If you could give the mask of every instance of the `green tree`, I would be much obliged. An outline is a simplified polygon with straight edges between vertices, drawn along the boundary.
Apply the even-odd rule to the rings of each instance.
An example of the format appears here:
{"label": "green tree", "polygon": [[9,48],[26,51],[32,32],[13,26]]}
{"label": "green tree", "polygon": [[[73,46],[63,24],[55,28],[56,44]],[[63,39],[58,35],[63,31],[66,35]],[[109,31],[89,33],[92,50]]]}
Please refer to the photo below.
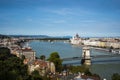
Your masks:
{"label": "green tree", "polygon": [[114,73],[112,76],[112,80],[120,80],[120,75],[118,73]]}
{"label": "green tree", "polygon": [[23,60],[10,53],[10,50],[7,48],[0,48],[0,80],[17,80],[15,79],[21,80],[19,79],[23,80],[27,79],[28,73],[27,69],[28,69],[27,65],[25,65],[23,64]]}
{"label": "green tree", "polygon": [[41,76],[40,76],[38,71],[36,70],[32,72],[31,75],[33,76],[34,80],[42,80]]}
{"label": "green tree", "polygon": [[90,69],[86,69],[85,71],[85,75],[92,76],[92,73],[88,70]]}
{"label": "green tree", "polygon": [[41,54],[40,59],[45,61],[45,57],[46,59],[45,55],[42,55]]}
{"label": "green tree", "polygon": [[25,55],[22,55],[21,58],[23,61],[25,59]]}
{"label": "green tree", "polygon": [[32,76],[31,79],[36,80],[49,80],[46,75],[44,76],[40,76],[39,71],[36,70],[32,72],[31,75]]}
{"label": "green tree", "polygon": [[38,71],[35,70],[32,74],[33,75],[29,75],[28,72],[28,66],[23,64],[23,60],[10,53],[10,50],[7,48],[0,48],[0,80],[48,80],[47,76],[40,76]]}
{"label": "green tree", "polygon": [[59,55],[58,52],[53,52],[52,54],[51,52],[49,59],[48,57],[48,61],[52,62],[56,65],[55,66],[57,72],[61,72],[62,68],[62,60],[61,60]]}

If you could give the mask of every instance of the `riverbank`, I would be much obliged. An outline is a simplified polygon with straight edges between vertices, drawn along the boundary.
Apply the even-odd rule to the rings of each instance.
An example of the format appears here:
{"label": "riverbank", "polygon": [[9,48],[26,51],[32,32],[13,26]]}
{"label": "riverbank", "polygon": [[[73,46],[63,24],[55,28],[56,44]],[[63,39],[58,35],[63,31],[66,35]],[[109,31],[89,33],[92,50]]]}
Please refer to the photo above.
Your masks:
{"label": "riverbank", "polygon": [[[50,53],[56,51],[58,52],[61,58],[62,58],[77,57],[75,56],[80,57],[82,56],[82,47],[80,46],[71,45],[70,43],[64,43],[64,41],[61,41],[53,42],[53,44],[49,43],[51,42],[45,41],[31,41],[29,44],[32,49],[36,51],[36,56],[45,55],[47,59],[48,56],[49,58]],[[103,77],[101,78],[106,78],[107,80],[111,80],[111,77],[113,73],[120,73],[119,69],[120,63],[120,62],[111,62],[113,63],[107,62],[96,62],[90,66],[93,66],[89,68],[91,68],[91,72],[99,74],[101,74],[99,75]],[[111,55],[106,51],[102,51],[94,50],[94,46],[91,52],[92,57],[93,56],[96,55]],[[80,65],[80,60],[76,61],[67,61],[63,63],[67,64],[67,63],[72,65],[71,63],[75,64],[76,66],[77,64]],[[94,60],[96,61],[97,60],[104,60],[101,58],[95,58]],[[108,59],[107,57],[103,59],[108,60],[112,59],[109,57]],[[106,72],[109,71],[106,75],[105,72]],[[116,57],[113,58],[116,59]],[[105,70],[104,68],[105,65]]]}
{"label": "riverbank", "polygon": [[96,50],[108,52],[112,54],[120,54],[120,49],[111,49],[105,48],[93,47],[89,47]]}
{"label": "riverbank", "polygon": [[[76,44],[73,46],[79,46],[83,48],[84,47],[88,47],[92,49],[103,51],[110,52],[110,49],[108,48],[104,48],[96,47],[85,45],[76,45]],[[72,45],[73,45],[73,44],[72,43]]]}
{"label": "riverbank", "polygon": [[110,49],[105,48],[93,47],[89,47],[92,48],[96,50],[100,50],[103,51],[110,52]]}

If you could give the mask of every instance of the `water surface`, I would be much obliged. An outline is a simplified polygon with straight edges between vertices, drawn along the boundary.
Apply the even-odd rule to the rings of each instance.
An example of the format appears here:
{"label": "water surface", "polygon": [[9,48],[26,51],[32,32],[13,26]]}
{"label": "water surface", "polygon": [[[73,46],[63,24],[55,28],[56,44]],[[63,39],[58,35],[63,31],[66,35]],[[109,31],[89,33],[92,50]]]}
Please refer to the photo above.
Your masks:
{"label": "water surface", "polygon": [[[81,57],[82,53],[82,47],[80,46],[71,45],[70,43],[66,43],[62,41],[51,42],[39,41],[32,41],[28,44],[32,47],[32,49],[36,51],[36,56],[39,57],[40,55],[44,55],[48,58],[50,54],[50,53],[54,52],[58,52],[61,58],[76,57]],[[107,78],[107,80],[111,80],[111,77],[113,73],[120,73],[120,57],[110,57],[108,58],[98,58],[92,59],[92,65],[90,67],[90,71],[93,73],[99,74],[101,77],[102,78]],[[113,54],[108,52],[92,49],[91,49],[91,54],[92,56],[99,55],[110,55]],[[80,60],[75,60],[77,61],[67,61],[62,63],[67,63],[71,64],[69,63],[80,65]]]}

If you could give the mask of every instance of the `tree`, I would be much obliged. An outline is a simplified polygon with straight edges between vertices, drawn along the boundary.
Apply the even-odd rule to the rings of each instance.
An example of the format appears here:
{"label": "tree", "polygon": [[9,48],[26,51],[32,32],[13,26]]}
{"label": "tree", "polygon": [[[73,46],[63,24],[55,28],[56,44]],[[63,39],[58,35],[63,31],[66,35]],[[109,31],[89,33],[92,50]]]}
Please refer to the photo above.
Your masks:
{"label": "tree", "polygon": [[49,80],[46,75],[44,76],[42,76],[40,75],[38,70],[34,70],[31,74],[31,78],[30,79],[32,78],[34,80]]}
{"label": "tree", "polygon": [[88,70],[90,69],[86,69],[85,74],[85,75],[92,76],[92,73]]}
{"label": "tree", "polygon": [[[0,80],[48,80],[47,76],[40,76],[38,71],[35,70],[32,74],[33,75],[29,75],[28,70],[28,66],[23,64],[23,60],[20,58],[16,57],[15,55],[11,54],[9,49],[7,48],[0,48]],[[25,58],[23,55],[23,59]]]}
{"label": "tree", "polygon": [[38,71],[36,70],[32,72],[31,75],[33,76],[34,80],[42,80],[41,76],[40,76]]}
{"label": "tree", "polygon": [[85,74],[89,73],[89,69],[87,68],[83,65],[81,66],[69,66],[68,68],[72,73],[76,73],[80,72],[83,73],[87,73]]}
{"label": "tree", "polygon": [[25,79],[24,80],[28,77],[28,70],[27,72],[28,68],[27,65],[24,65],[22,59],[21,59],[10,53],[10,50],[7,48],[0,48],[0,80],[10,80],[23,79],[21,80]]}
{"label": "tree", "polygon": [[45,57],[46,59],[45,55],[42,55],[41,54],[40,59],[45,61]]}
{"label": "tree", "polygon": [[48,57],[48,61],[52,62],[56,65],[55,66],[57,72],[61,72],[62,68],[62,60],[61,60],[59,55],[58,52],[53,52],[52,54],[51,52],[49,59]]}
{"label": "tree", "polygon": [[120,80],[120,75],[118,73],[114,73],[112,76],[112,80]]}
{"label": "tree", "polygon": [[0,54],[5,54],[9,55],[10,53],[10,49],[9,49],[5,47],[1,47],[0,50]]}
{"label": "tree", "polygon": [[21,58],[23,61],[25,59],[25,55],[22,55]]}

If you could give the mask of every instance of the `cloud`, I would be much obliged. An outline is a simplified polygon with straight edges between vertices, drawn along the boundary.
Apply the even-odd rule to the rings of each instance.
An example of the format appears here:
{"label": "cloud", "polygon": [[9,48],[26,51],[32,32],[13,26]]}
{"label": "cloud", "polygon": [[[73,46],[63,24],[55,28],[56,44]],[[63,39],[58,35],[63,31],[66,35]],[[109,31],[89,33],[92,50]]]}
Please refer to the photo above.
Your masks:
{"label": "cloud", "polygon": [[60,15],[69,15],[74,14],[72,10],[73,9],[67,8],[63,8],[59,9],[53,10],[48,10],[49,12]]}

